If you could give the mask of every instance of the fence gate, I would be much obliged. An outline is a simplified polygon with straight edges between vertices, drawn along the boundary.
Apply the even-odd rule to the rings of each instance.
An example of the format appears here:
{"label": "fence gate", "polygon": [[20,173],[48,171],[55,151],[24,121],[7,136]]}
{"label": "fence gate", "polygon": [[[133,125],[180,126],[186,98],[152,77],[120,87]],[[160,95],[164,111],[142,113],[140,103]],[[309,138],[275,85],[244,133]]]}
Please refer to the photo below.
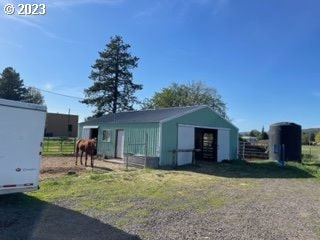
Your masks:
{"label": "fence gate", "polygon": [[50,137],[46,137],[43,139],[42,148],[42,153],[43,155],[58,154],[74,154],[76,141],[76,138],[64,138]]}
{"label": "fence gate", "polygon": [[147,166],[148,148],[148,134],[145,134],[145,141],[142,143],[128,143],[127,145],[125,157],[126,168],[128,168],[128,166],[134,166],[141,167],[145,168]]}
{"label": "fence gate", "polygon": [[268,145],[266,144],[252,143],[244,141],[239,141],[239,158],[242,159],[268,159]]}

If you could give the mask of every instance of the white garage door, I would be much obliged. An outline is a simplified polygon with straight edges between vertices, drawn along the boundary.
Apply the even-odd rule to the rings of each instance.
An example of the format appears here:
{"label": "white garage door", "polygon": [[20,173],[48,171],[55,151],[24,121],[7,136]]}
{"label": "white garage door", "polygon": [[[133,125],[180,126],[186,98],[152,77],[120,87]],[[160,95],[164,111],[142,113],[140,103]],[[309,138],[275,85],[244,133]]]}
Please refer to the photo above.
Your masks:
{"label": "white garage door", "polygon": [[218,132],[218,162],[220,162],[223,160],[229,160],[230,158],[230,144],[229,146],[230,130],[228,129],[219,129]]}
{"label": "white garage door", "polygon": [[[190,150],[194,149],[195,135],[195,130],[193,126],[179,126],[178,129],[178,150]],[[192,153],[191,151],[189,152],[178,152],[177,157],[177,165],[179,166],[189,164],[193,163],[192,162]]]}

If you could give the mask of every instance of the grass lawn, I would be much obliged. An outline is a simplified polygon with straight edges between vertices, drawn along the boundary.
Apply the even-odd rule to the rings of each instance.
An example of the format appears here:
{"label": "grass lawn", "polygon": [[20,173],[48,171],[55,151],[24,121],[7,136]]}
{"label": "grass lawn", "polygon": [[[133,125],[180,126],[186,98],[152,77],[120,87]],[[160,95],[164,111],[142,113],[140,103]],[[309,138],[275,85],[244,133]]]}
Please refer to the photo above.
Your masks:
{"label": "grass lawn", "polygon": [[200,197],[201,193],[205,191],[218,180],[215,176],[204,175],[185,171],[147,170],[140,170],[113,172],[95,171],[94,173],[60,177],[61,178],[50,179],[42,182],[40,190],[29,194],[43,200],[52,202],[61,199],[67,199],[73,210],[85,211],[89,208],[92,214],[97,215],[102,212],[112,212],[116,213],[127,212],[130,210],[130,214],[126,215],[118,220],[117,224],[121,224],[125,222],[135,220],[138,216],[141,218],[147,218],[151,208],[141,208],[138,203],[152,206],[161,210],[168,209],[184,210],[191,207],[200,211],[223,204],[225,200],[223,196],[212,192]]}
{"label": "grass lawn", "polygon": [[73,210],[83,212],[90,211],[90,215],[98,217],[107,213],[119,216],[114,223],[119,228],[133,221],[145,221],[153,211],[186,211],[191,210],[201,213],[234,201],[223,192],[225,188],[241,191],[255,187],[257,179],[265,178],[294,179],[312,178],[316,179],[320,177],[319,165],[289,163],[283,168],[271,161],[236,161],[232,163],[211,164],[204,167],[200,166],[185,167],[174,170],[162,170],[140,169],[128,171],[112,171],[94,170],[94,172],[48,179],[42,181],[40,190],[27,194],[41,200],[52,202],[62,202]]}
{"label": "grass lawn", "polygon": [[[195,166],[187,166],[176,169],[132,169],[126,170],[102,162],[92,171],[88,169],[69,175],[56,175],[46,176],[40,183],[40,190],[33,192],[0,197],[0,239],[32,239],[91,239],[95,240],[106,239],[157,239],[161,240],[174,239],[304,239],[316,240],[320,238],[320,167],[317,160],[301,163],[289,162],[284,168],[272,161],[234,161],[230,163],[199,163]],[[75,159],[70,157],[71,162]]]}

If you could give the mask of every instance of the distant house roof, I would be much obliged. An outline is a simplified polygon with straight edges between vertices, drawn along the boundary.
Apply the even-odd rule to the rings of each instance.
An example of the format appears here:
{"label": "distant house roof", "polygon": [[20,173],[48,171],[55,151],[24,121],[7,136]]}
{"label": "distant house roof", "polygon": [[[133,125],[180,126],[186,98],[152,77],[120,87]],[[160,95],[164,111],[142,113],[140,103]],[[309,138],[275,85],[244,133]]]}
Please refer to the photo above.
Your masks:
{"label": "distant house roof", "polygon": [[203,105],[197,106],[182,107],[166,108],[154,109],[148,110],[134,111],[122,112],[114,114],[110,114],[104,115],[98,118],[93,119],[86,122],[85,123],[93,124],[102,123],[142,123],[161,122],[170,119],[175,118],[202,108],[207,107]]}

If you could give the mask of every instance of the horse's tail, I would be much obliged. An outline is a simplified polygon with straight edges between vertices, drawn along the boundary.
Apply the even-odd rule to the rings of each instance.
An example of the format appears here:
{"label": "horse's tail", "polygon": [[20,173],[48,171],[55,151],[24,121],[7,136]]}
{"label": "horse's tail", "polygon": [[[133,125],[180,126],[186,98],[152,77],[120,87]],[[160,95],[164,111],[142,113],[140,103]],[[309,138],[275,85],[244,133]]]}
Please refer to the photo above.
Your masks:
{"label": "horse's tail", "polygon": [[76,141],[75,148],[76,161],[76,165],[77,165],[77,161],[79,149],[79,145],[82,140],[83,139],[79,139]]}
{"label": "horse's tail", "polygon": [[79,149],[79,144],[81,139],[78,139],[75,144],[74,149],[74,151],[76,155],[77,156]]}

